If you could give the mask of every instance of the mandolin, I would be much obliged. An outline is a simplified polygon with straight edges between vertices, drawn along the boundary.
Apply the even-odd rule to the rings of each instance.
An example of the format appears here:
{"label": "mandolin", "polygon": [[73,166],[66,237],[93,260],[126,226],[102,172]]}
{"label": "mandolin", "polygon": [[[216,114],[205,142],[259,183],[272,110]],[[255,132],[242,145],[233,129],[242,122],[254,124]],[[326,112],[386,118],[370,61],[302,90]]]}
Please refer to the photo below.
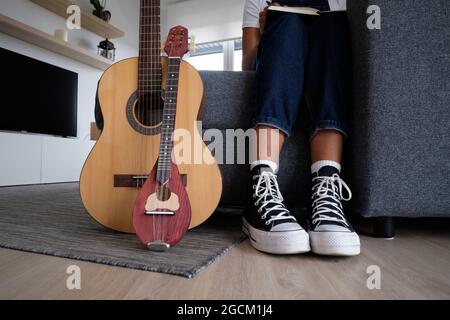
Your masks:
{"label": "mandolin", "polygon": [[163,251],[179,242],[187,231],[191,220],[191,209],[188,196],[182,181],[182,178],[172,156],[175,121],[177,117],[177,101],[181,59],[188,52],[188,30],[180,25],[170,30],[164,50],[168,57],[168,63],[161,135],[158,160],[138,195],[134,209],[133,218],[134,228],[139,239],[152,251]]}
{"label": "mandolin", "polygon": [[[140,0],[140,30],[139,57],[127,59],[114,64],[101,77],[98,89],[98,97],[104,121],[104,127],[99,139],[86,160],[80,178],[80,192],[83,203],[88,213],[98,222],[104,226],[120,232],[134,233],[133,212],[136,199],[139,192],[159,157],[165,89],[167,71],[169,67],[169,59],[161,56],[160,13],[160,0]],[[177,159],[179,173],[189,198],[192,213],[189,228],[193,228],[201,224],[213,213],[219,202],[222,190],[222,178],[216,161],[202,139],[195,122],[199,115],[203,97],[203,83],[197,71],[185,61],[180,61],[178,85],[176,128],[187,130],[192,138],[192,155],[196,146],[203,155],[203,161],[185,163]]]}

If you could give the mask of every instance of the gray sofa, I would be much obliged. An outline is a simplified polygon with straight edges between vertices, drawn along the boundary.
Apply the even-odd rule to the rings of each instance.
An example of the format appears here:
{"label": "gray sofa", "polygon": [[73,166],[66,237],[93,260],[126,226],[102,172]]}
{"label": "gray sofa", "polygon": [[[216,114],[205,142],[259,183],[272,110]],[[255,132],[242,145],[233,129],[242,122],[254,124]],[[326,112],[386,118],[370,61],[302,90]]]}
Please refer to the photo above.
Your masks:
{"label": "gray sofa", "polygon": [[[450,2],[446,0],[421,1],[417,0],[348,1],[348,15],[352,41],[354,72],[354,92],[353,121],[351,137],[347,143],[344,162],[345,170],[344,175],[354,194],[349,208],[365,217],[375,218],[377,236],[393,237],[393,217],[450,217]],[[204,119],[204,129],[216,128],[220,130],[251,127],[254,73],[245,72],[202,72],[207,98]],[[309,153],[304,122],[300,120],[292,138],[288,140],[281,157],[282,164],[279,176],[280,185],[290,206],[309,206]],[[224,191],[221,204],[225,206],[242,206],[245,202],[245,185],[249,165],[221,165],[224,179]],[[381,10],[381,30],[369,30],[366,26],[368,5],[377,4]]]}

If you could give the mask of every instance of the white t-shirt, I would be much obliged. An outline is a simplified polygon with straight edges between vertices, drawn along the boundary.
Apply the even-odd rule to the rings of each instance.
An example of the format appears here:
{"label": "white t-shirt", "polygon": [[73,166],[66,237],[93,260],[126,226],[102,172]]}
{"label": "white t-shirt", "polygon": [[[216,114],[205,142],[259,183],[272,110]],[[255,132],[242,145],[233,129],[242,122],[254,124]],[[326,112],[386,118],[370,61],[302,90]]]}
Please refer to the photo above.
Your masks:
{"label": "white t-shirt", "polygon": [[[260,27],[259,22],[259,15],[268,5],[266,0],[246,0],[245,5],[243,23],[243,28],[249,27],[258,28]],[[333,11],[346,10],[346,0],[328,0],[330,8]]]}

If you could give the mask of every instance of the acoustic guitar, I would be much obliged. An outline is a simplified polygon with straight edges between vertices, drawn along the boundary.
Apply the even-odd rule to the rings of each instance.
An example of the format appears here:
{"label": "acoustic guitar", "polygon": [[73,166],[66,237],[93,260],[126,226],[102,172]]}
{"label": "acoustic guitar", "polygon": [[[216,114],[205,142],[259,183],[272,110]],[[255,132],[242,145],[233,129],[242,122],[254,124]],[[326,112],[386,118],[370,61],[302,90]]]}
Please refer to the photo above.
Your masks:
{"label": "acoustic guitar", "polygon": [[188,30],[180,25],[171,29],[168,36],[165,48],[169,61],[167,71],[167,75],[163,114],[162,127],[158,160],[138,195],[134,209],[133,220],[135,230],[138,237],[151,251],[164,251],[179,242],[187,231],[191,220],[191,209],[188,196],[177,166],[173,161],[173,142],[175,123],[177,116],[177,101],[181,59],[188,52]]}
{"label": "acoustic guitar", "polygon": [[[80,193],[84,205],[89,214],[102,225],[121,232],[134,233],[133,218],[133,210],[138,193],[158,159],[160,148],[160,134],[162,130],[162,112],[164,104],[163,98],[169,61],[167,57],[161,57],[160,14],[159,0],[141,0],[140,9],[140,32],[139,57],[127,59],[114,64],[101,77],[98,89],[98,96],[104,120],[104,127],[99,139],[85,162],[80,179]],[[192,155],[200,150],[203,155],[203,161],[183,163],[177,157],[178,169],[189,198],[192,213],[189,228],[194,228],[206,220],[216,210],[222,191],[222,179],[217,163],[202,139],[195,122],[199,115],[203,97],[203,83],[197,71],[185,61],[180,61],[175,129],[180,128],[189,131],[191,138]]]}

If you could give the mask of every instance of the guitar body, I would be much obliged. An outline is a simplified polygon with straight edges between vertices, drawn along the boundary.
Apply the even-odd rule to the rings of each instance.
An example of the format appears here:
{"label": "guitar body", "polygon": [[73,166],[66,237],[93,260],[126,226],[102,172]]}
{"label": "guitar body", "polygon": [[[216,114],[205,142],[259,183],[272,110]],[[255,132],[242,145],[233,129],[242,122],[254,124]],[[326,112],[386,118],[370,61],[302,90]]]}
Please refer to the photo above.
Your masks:
{"label": "guitar body", "polygon": [[156,178],[157,166],[155,166],[142,188],[136,200],[133,218],[136,233],[141,242],[145,244],[158,243],[164,243],[173,246],[178,243],[188,230],[191,218],[191,209],[188,196],[177,167],[172,162],[171,167],[172,174],[170,180],[162,187]]}
{"label": "guitar body", "polygon": [[[160,144],[160,134],[144,134],[133,128],[138,122],[138,129],[152,131],[152,127],[141,126],[135,117],[130,117],[128,110],[133,108],[133,97],[138,89],[138,58],[131,58],[114,64],[103,75],[99,84],[98,95],[104,119],[104,128],[98,141],[88,157],[82,171],[80,182],[80,194],[85,207],[91,216],[102,225],[120,232],[134,233],[133,220],[133,208],[141,186],[156,163]],[[180,72],[176,128],[182,128],[191,132],[192,142],[192,153],[201,151],[204,161],[199,164],[178,164],[178,169],[186,184],[186,190],[191,204],[192,214],[189,228],[193,228],[201,224],[213,213],[219,202],[222,190],[222,179],[217,163],[202,140],[195,123],[199,113],[203,96],[203,84],[199,74],[192,66],[183,61],[180,67]],[[166,83],[167,58],[163,58],[163,84]],[[131,179],[137,176],[145,177],[145,179]],[[176,164],[180,160],[175,156]]]}

